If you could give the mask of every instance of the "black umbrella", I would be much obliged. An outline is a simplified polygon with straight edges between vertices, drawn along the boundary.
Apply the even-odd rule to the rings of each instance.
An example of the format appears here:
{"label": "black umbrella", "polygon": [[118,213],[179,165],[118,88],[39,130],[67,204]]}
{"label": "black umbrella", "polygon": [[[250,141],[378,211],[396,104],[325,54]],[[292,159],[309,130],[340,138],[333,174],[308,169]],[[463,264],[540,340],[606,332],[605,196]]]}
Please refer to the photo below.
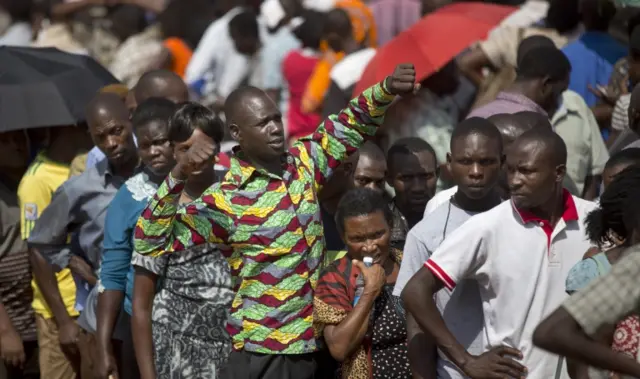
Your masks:
{"label": "black umbrella", "polygon": [[54,48],[0,47],[0,132],[39,127],[73,125],[85,120],[85,109],[88,103],[102,87],[119,82],[107,70],[90,57],[63,52]]}

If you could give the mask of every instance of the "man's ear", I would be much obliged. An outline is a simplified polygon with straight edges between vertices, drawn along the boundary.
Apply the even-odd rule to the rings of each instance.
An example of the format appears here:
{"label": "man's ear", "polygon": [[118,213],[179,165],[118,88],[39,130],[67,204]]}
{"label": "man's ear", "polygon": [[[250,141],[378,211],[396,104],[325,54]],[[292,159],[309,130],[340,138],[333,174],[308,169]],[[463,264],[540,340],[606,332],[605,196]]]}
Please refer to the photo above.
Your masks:
{"label": "man's ear", "polygon": [[561,164],[556,167],[556,182],[558,183],[562,183],[566,174],[566,166],[565,164]]}
{"label": "man's ear", "polygon": [[233,123],[232,123],[230,124],[229,125],[229,129],[230,135],[234,141],[235,141],[240,144],[242,141],[242,134],[237,124]]}

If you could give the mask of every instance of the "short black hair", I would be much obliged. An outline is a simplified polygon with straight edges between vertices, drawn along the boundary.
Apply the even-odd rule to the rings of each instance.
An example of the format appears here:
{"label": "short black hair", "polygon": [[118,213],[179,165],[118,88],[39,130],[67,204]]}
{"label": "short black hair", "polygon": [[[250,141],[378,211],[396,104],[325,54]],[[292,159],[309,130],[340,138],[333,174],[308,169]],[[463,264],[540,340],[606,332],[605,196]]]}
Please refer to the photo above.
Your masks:
{"label": "short black hair", "polygon": [[524,53],[518,63],[517,72],[517,80],[538,79],[548,77],[553,81],[565,80],[569,77],[571,70],[571,65],[564,53],[555,47],[541,46],[537,46]]}
{"label": "short black hair", "polygon": [[251,10],[245,10],[232,18],[229,23],[229,30],[231,35],[246,38],[259,38],[259,28],[257,19],[257,15]]}
{"label": "short black hair", "polygon": [[208,108],[200,104],[193,102],[186,102],[179,105],[177,110],[174,114],[170,121],[169,138],[172,142],[183,142],[189,139],[193,133],[195,129],[200,129],[208,136],[218,143],[221,142],[224,136],[224,126],[222,121],[217,117],[215,113]]}
{"label": "short black hair", "polygon": [[302,15],[304,21],[297,27],[293,31],[294,35],[301,41],[303,47],[319,50],[323,36],[326,19],[326,14],[321,12],[310,10],[305,10]]}
{"label": "short black hair", "polygon": [[338,231],[342,237],[344,234],[344,226],[347,218],[368,215],[378,212],[383,212],[385,218],[390,228],[393,223],[393,214],[387,202],[380,193],[369,188],[355,188],[345,193],[338,204],[335,216],[335,220]]}
{"label": "short black hair", "polygon": [[353,27],[348,12],[341,8],[335,8],[327,13],[326,18],[324,31],[325,35],[332,34],[336,34],[341,37],[346,38],[352,35],[353,31]]}
{"label": "short black hair", "polygon": [[478,117],[472,117],[462,121],[454,128],[450,142],[450,149],[453,150],[454,143],[458,140],[474,134],[483,136],[491,140],[495,140],[499,149],[500,154],[503,150],[502,137],[497,127],[489,120]]}
{"label": "short black hair", "polygon": [[555,29],[560,34],[565,34],[574,30],[578,27],[581,21],[581,16],[579,10],[579,0],[550,0],[549,6],[545,20],[545,23],[548,28]]}
{"label": "short black hair", "polygon": [[535,129],[531,129],[525,132],[519,137],[518,137],[514,143],[526,143],[535,141],[543,145],[547,151],[551,154],[551,159],[554,164],[559,165],[566,165],[567,157],[567,148],[565,143],[559,135],[548,129],[539,128]]}
{"label": "short black hair", "polygon": [[405,137],[399,139],[392,144],[387,153],[387,162],[389,170],[393,170],[394,165],[398,155],[410,154],[414,154],[423,152],[427,152],[433,155],[434,158],[437,162],[437,156],[432,146],[426,141],[417,137]]}
{"label": "short black hair", "polygon": [[532,35],[522,40],[519,45],[517,51],[517,57],[516,59],[518,67],[520,61],[526,53],[535,48],[542,47],[556,48],[555,43],[549,38],[545,36],[541,35]]}
{"label": "short black hair", "polygon": [[636,166],[632,166],[627,168],[618,174],[600,197],[599,204],[599,208],[589,213],[586,219],[586,232],[588,237],[592,242],[600,244],[615,243],[610,233],[612,231],[620,237],[626,239],[630,237],[633,230],[638,229],[640,221],[640,202],[637,197],[640,192],[640,167]]}
{"label": "short black hair", "polygon": [[605,165],[605,170],[616,166],[625,165],[640,165],[640,148],[628,148],[617,152],[615,154],[611,155]]}
{"label": "short black hair", "polygon": [[146,100],[138,105],[132,116],[132,123],[134,131],[136,131],[141,127],[153,121],[159,120],[168,123],[176,111],[177,107],[172,101],[162,98],[153,97]]}

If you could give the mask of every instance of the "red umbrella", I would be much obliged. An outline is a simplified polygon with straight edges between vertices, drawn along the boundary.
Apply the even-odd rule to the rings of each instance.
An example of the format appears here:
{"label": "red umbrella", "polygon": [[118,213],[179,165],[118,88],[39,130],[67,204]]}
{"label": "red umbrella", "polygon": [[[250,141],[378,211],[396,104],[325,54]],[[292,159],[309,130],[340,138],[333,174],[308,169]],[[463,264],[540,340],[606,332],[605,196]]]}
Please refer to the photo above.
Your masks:
{"label": "red umbrella", "polygon": [[370,61],[354,91],[354,96],[358,95],[367,88],[382,80],[391,73],[398,64],[411,62],[415,65],[417,77],[420,81],[438,70],[462,51],[476,41],[485,39],[488,33],[494,28],[506,17],[518,9],[514,7],[474,2],[469,3],[455,3],[441,8],[434,12],[427,15],[413,26],[400,34],[379,49],[374,58]]}

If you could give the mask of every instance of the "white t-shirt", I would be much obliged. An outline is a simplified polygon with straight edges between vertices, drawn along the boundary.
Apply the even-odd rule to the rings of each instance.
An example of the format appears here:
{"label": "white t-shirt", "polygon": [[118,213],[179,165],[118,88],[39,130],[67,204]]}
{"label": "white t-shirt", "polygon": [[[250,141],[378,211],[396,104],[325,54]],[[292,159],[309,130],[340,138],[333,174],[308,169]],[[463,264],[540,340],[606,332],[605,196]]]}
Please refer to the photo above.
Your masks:
{"label": "white t-shirt", "polygon": [[562,358],[535,347],[532,342],[533,332],[539,323],[562,304],[567,297],[565,283],[568,272],[579,261],[590,246],[586,238],[584,220],[587,214],[596,208],[596,204],[572,196],[565,190],[565,212],[553,229],[548,223],[522,211],[517,210],[511,201],[507,201],[484,213],[474,216],[448,236],[425,264],[451,291],[464,279],[473,279],[478,283],[483,306],[484,320],[483,350],[487,351],[497,346],[506,345],[520,350],[524,357],[521,362],[529,371],[526,379],[540,379],[569,378]]}
{"label": "white t-shirt", "polygon": [[457,185],[448,189],[443,190],[435,194],[433,198],[429,200],[425,209],[424,216],[425,217],[443,204],[449,201],[453,195],[457,192]]}

